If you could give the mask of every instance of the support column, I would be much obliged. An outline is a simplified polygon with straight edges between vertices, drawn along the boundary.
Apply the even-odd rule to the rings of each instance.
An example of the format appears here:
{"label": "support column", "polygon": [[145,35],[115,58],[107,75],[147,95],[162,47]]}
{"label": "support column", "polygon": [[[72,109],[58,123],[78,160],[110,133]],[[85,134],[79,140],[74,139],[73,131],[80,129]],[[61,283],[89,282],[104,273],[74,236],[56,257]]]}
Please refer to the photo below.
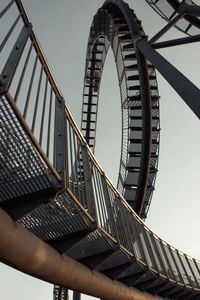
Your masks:
{"label": "support column", "polygon": [[81,296],[80,292],[76,291],[74,291],[73,294],[73,300],[81,300]]}

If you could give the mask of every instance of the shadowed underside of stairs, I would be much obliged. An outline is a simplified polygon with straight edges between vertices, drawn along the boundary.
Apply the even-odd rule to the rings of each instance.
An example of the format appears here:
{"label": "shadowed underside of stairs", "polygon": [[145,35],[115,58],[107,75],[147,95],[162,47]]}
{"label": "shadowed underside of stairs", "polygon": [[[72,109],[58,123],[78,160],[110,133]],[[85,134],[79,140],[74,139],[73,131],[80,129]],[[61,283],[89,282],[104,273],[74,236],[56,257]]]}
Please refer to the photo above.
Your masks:
{"label": "shadowed underside of stairs", "polygon": [[[169,245],[150,230],[132,209],[137,207],[142,218],[146,216],[154,187],[158,160],[159,130],[159,99],[154,65],[135,49],[133,35],[146,41],[146,37],[134,12],[123,1],[107,0],[94,18],[89,41],[83,101],[82,134],[79,130],[71,115],[47,63],[23,6],[20,0],[14,0],[7,3],[2,9],[0,16],[4,21],[4,27],[8,29],[0,41],[2,52],[0,86],[0,176],[0,207],[16,221],[54,249],[84,265],[126,285],[164,298],[177,299],[200,299],[200,263]],[[109,42],[117,60],[124,59],[123,65],[118,64],[119,85],[123,95],[122,102],[123,112],[126,116],[123,122],[123,131],[127,138],[122,147],[122,159],[126,153],[127,160],[121,159],[119,179],[119,187],[125,198],[114,187],[96,160],[91,149],[96,145],[91,144],[95,137],[98,90]],[[55,300],[64,300],[66,296],[62,287],[55,286],[54,295]],[[151,125],[150,130],[143,125],[147,117]],[[10,22],[10,9],[15,16],[12,26]],[[148,148],[148,157],[144,154]],[[146,160],[148,168],[143,165]],[[101,37],[96,39],[100,31]],[[149,103],[149,110],[145,107]],[[127,131],[126,124],[130,125]]]}

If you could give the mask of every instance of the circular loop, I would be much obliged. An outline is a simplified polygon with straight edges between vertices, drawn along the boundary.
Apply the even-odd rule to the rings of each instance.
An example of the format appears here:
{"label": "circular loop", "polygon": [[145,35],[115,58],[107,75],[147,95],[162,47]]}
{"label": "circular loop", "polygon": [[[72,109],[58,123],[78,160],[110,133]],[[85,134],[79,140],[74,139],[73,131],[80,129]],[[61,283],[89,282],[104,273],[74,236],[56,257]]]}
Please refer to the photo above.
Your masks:
{"label": "circular loop", "polygon": [[94,153],[95,147],[97,116],[100,84],[107,52],[111,45],[116,64],[121,97],[122,119],[122,136],[121,155],[117,188],[131,206],[143,219],[146,218],[154,187],[157,170],[159,146],[159,133],[160,129],[159,120],[159,98],[155,70],[152,64],[143,57],[134,47],[135,41],[139,39],[147,39],[141,25],[141,22],[127,4],[122,1],[107,0],[94,17],[91,27],[90,32],[87,51],[83,98],[81,129],[86,140]]}

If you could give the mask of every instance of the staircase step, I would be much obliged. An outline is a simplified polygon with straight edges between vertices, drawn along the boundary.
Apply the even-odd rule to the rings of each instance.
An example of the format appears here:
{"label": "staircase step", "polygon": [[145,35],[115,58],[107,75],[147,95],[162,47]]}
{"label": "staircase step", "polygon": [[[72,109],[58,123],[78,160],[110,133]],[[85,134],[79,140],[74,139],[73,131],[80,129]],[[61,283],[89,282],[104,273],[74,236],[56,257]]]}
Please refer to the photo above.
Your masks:
{"label": "staircase step", "polygon": [[104,52],[101,50],[93,50],[92,53],[97,54],[102,54]]}
{"label": "staircase step", "polygon": [[[12,217],[15,221],[22,217],[41,204],[46,202],[56,195],[56,191],[54,187],[52,185],[51,187],[41,190],[33,192],[22,195],[15,198],[10,198],[9,200],[3,201],[0,202],[0,207]],[[33,187],[35,183],[36,185],[37,183],[37,177],[36,180],[31,180],[27,180],[29,183],[33,181]],[[19,181],[17,184],[19,189],[21,184]],[[25,179],[22,185],[26,184],[26,180]],[[3,188],[1,188],[1,192],[3,193]],[[14,184],[12,184],[12,188],[14,188]]]}
{"label": "staircase step", "polygon": [[129,85],[128,90],[133,90],[140,91],[140,85],[136,85],[134,86],[130,86]]}
{"label": "staircase step", "polygon": [[86,79],[87,80],[88,79],[95,80],[99,80],[99,77],[95,76],[86,76],[85,80]]}
{"label": "staircase step", "polygon": [[[131,143],[140,144],[142,143],[142,139],[129,139],[129,140]],[[152,142],[151,140],[152,144],[158,144],[160,143],[156,140],[152,140]]]}
{"label": "staircase step", "polygon": [[96,123],[96,121],[88,120],[90,121],[86,120],[82,120],[82,122],[86,123],[84,122],[89,123]]}
{"label": "staircase step", "polygon": [[132,64],[134,65],[126,66],[125,67],[126,72],[127,71],[138,70],[138,65],[136,64]]}
{"label": "staircase step", "polygon": [[122,49],[124,51],[129,51],[134,50],[134,46],[133,43],[129,43],[129,44],[124,45]]}
{"label": "staircase step", "polygon": [[139,80],[139,74],[137,75],[128,76],[127,79],[129,81],[135,80]]}
{"label": "staircase step", "polygon": [[136,53],[135,52],[130,54],[125,55],[124,59],[126,60],[124,61],[135,60],[136,60]]}
{"label": "staircase step", "polygon": [[120,41],[124,42],[125,41],[131,42],[132,40],[131,34],[129,33],[127,34],[126,34],[122,36],[118,37]]}
{"label": "staircase step", "polygon": [[90,58],[89,61],[94,62],[101,62],[101,59],[96,59]]}
{"label": "staircase step", "polygon": [[[136,131],[142,131],[142,127],[130,126],[129,125],[129,129]],[[152,131],[156,132],[160,131],[160,129],[156,127],[152,127]]]}
{"label": "staircase step", "polygon": [[[90,112],[90,114],[95,115],[96,115],[96,112]],[[87,114],[89,112],[87,111],[83,111],[84,114]]]}
{"label": "staircase step", "polygon": [[153,87],[151,84],[150,89],[153,90],[157,90],[158,88],[158,87],[154,85]]}
{"label": "staircase step", "polygon": [[126,284],[127,285],[131,286],[135,284],[133,283],[138,280],[140,278],[145,274],[145,271],[141,271],[141,272],[127,276],[123,278],[119,279],[118,280]]}
{"label": "staircase step", "polygon": [[90,231],[88,230],[82,230],[84,231],[77,232],[55,239],[46,241],[46,243],[50,245],[58,251],[58,252],[63,253],[70,249],[72,247],[82,239],[90,233]]}
{"label": "staircase step", "polygon": [[78,260],[81,263],[87,266],[91,269],[95,269],[98,266],[110,256],[112,255],[114,251],[111,249],[104,252],[101,252],[97,254],[87,257],[82,258]]}
{"label": "staircase step", "polygon": [[124,32],[128,32],[129,30],[128,25],[123,25],[125,26],[122,26],[118,28],[118,32],[121,32],[119,33]]}
{"label": "staircase step", "polygon": [[[142,108],[142,106],[140,105],[138,106],[136,106],[130,107],[130,110],[141,110]],[[158,109],[159,107],[154,105],[154,106],[151,107],[151,109]]]}
{"label": "staircase step", "polygon": [[134,283],[134,287],[140,290],[145,291],[152,286],[152,284],[158,279],[155,277],[153,278],[148,280],[141,283],[135,284]]}
{"label": "staircase step", "polygon": [[105,44],[105,43],[98,41],[94,44],[97,46],[104,46]]}
{"label": "staircase step", "polygon": [[88,70],[100,71],[101,69],[102,68],[92,67],[88,67]]}
{"label": "staircase step", "polygon": [[117,25],[118,24],[122,25],[126,25],[126,23],[123,18],[117,18],[113,20],[113,23]]}
{"label": "staircase step", "polygon": [[120,274],[124,272],[127,268],[129,268],[132,263],[130,260],[129,262],[127,262],[124,264],[114,267],[110,269],[105,270],[100,273],[102,273],[107,276],[113,279],[115,279],[120,276]]}

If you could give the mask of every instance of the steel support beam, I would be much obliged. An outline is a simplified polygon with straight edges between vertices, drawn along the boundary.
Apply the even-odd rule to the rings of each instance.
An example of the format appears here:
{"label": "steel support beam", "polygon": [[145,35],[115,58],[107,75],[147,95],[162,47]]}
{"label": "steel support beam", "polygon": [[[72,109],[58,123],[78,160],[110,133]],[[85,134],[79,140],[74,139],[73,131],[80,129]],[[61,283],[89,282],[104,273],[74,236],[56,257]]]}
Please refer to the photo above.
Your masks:
{"label": "steel support beam", "polygon": [[165,26],[153,37],[149,40],[149,43],[152,44],[162,37],[168,30],[169,32],[169,29],[173,27],[184,15],[183,11],[182,13],[178,15],[170,22]]}
{"label": "steel support beam", "polygon": [[194,5],[190,5],[186,3],[184,3],[183,6],[184,8],[186,13],[192,16],[200,16],[200,6]]}
{"label": "steel support beam", "polygon": [[196,87],[193,83],[178,70],[162,56],[157,52],[145,41],[141,39],[138,39],[136,46],[139,51],[151,62],[160,73],[180,96],[190,108],[196,115],[200,120],[200,89]]}
{"label": "steel support beam", "polygon": [[0,208],[0,260],[5,263],[32,276],[57,285],[65,286],[73,290],[76,290],[82,293],[110,300],[161,300],[161,297],[142,292],[134,288],[131,288],[96,271],[86,267],[65,255],[61,255],[54,249],[45,243],[12,219]]}
{"label": "steel support beam", "polygon": [[180,38],[172,40],[165,41],[153,44],[152,43],[152,48],[157,49],[158,49],[174,46],[178,46],[187,44],[192,43],[199,42],[200,40],[200,34],[198,35],[182,38]]}

